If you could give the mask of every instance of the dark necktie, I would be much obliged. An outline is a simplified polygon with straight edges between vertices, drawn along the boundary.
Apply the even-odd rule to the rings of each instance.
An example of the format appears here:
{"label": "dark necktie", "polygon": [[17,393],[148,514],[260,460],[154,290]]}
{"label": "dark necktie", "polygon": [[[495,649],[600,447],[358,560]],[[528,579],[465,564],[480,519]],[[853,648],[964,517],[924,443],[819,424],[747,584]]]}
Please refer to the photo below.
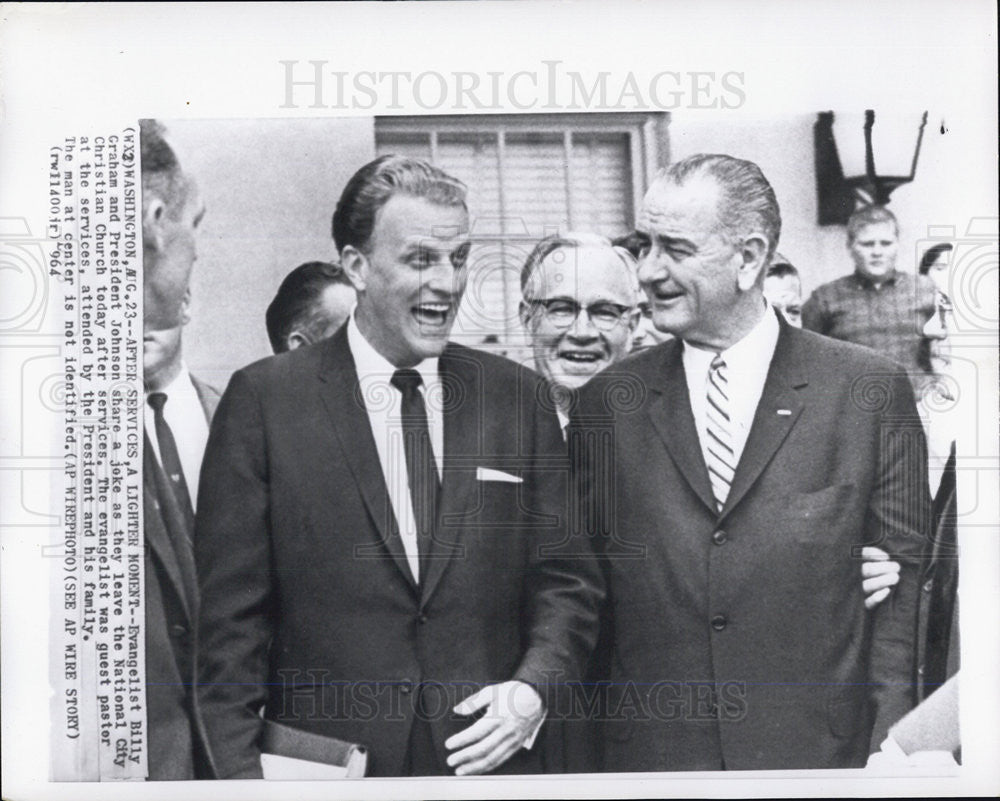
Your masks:
{"label": "dark necktie", "polygon": [[178,506],[185,519],[187,543],[190,547],[194,521],[194,512],[175,439],[163,413],[167,397],[165,393],[155,392],[149,394],[147,401],[153,410],[155,428],[159,449],[160,461]]}
{"label": "dark necktie", "polygon": [[422,380],[418,371],[411,369],[399,369],[394,373],[391,382],[402,394],[401,412],[408,483],[417,531],[418,551],[422,574],[424,562],[429,552],[430,541],[435,525],[440,488],[440,482],[430,438],[426,409],[420,389]]}

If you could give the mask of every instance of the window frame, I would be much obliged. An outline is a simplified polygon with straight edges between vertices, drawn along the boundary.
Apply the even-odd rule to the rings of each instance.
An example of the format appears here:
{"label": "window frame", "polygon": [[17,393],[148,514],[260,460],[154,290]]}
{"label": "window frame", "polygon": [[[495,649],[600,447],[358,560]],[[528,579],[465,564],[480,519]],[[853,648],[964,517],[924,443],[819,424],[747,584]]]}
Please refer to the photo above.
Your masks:
{"label": "window frame", "polygon": [[[501,233],[494,236],[478,237],[484,240],[496,239],[503,253],[510,241],[524,235],[509,229],[505,195],[505,146],[508,135],[538,134],[562,138],[564,179],[569,230],[577,228],[573,200],[573,135],[627,135],[631,191],[629,214],[633,219],[660,166],[668,162],[667,133],[670,117],[668,112],[643,113],[639,112],[606,113],[590,112],[555,114],[438,115],[401,116],[376,116],[373,135],[376,153],[387,138],[398,137],[426,138],[432,163],[439,164],[439,138],[451,136],[495,136],[496,140]],[[495,332],[499,339],[499,351],[507,355],[525,348],[516,325],[512,327],[505,323],[502,331]],[[501,294],[504,320],[513,320],[516,316],[516,304],[512,298],[520,289],[506,286]]]}
{"label": "window frame", "polygon": [[505,178],[504,165],[504,146],[508,134],[534,133],[563,136],[565,180],[570,230],[575,227],[571,188],[573,175],[572,144],[574,134],[624,134],[628,136],[630,165],[631,211],[633,217],[641,205],[642,199],[664,159],[661,152],[659,131],[669,124],[669,115],[663,112],[651,113],[593,113],[543,114],[389,116],[375,116],[374,137],[377,149],[380,137],[393,135],[428,136],[432,164],[438,162],[438,139],[440,135],[496,135],[498,168],[500,187],[501,217],[505,214],[503,192]]}

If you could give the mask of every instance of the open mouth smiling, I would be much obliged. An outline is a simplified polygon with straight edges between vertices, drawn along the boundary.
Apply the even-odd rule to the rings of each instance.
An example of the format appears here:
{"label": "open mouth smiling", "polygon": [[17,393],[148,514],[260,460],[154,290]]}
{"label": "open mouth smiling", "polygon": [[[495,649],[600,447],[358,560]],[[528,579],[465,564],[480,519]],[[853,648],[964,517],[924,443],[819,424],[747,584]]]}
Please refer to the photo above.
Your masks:
{"label": "open mouth smiling", "polygon": [[447,322],[453,307],[452,303],[422,303],[413,307],[412,312],[417,321],[421,325],[439,327],[445,325]]}
{"label": "open mouth smiling", "polygon": [[603,357],[603,354],[591,351],[567,351],[566,350],[558,352],[558,357],[562,360],[577,364],[585,365],[598,363]]}

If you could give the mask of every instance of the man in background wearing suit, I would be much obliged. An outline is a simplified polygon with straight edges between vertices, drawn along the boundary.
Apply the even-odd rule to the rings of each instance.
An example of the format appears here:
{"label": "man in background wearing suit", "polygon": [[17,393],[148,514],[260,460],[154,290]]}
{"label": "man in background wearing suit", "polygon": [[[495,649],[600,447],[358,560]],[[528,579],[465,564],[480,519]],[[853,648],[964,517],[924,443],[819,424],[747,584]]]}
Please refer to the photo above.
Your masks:
{"label": "man in background wearing suit", "polygon": [[143,368],[145,390],[144,499],[147,706],[149,779],[186,779],[207,777],[207,757],[193,704],[194,656],[194,628],[197,606],[197,579],[193,562],[194,504],[209,424],[220,393],[189,373],[183,358],[182,331],[190,319],[190,272],[196,257],[196,230],[205,210],[194,179],[184,174],[159,125],[153,121],[141,122],[143,204],[144,308]]}
{"label": "man in background wearing suit", "polygon": [[553,691],[563,682],[580,678],[595,638],[601,590],[599,572],[591,559],[566,555],[567,467],[556,416],[537,402],[544,390],[537,376],[507,360],[447,343],[465,285],[469,244],[464,185],[425,162],[385,155],[362,168],[346,185],[333,217],[333,233],[341,264],[359,293],[350,322],[328,340],[259,362],[234,374],[213,423],[202,478],[196,545],[201,591],[199,696],[219,778],[261,777],[262,734],[283,727],[367,747],[369,774],[379,776],[538,772],[547,768],[541,742],[532,747]]}
{"label": "man in background wearing suit", "polygon": [[[520,274],[522,297],[520,317],[533,349],[535,369],[546,379],[563,431],[567,429],[580,389],[601,371],[612,369],[629,354],[639,319],[640,290],[637,275],[637,263],[631,251],[601,236],[590,232],[571,232],[542,239],[528,256]],[[567,772],[591,772],[599,763],[599,744],[585,712],[594,706],[594,695],[599,682],[607,678],[609,669],[606,635],[601,640],[591,662],[588,680],[579,689],[580,697],[566,701],[567,718],[561,731],[550,725],[551,748],[564,751]],[[898,577],[898,566],[881,551],[870,557],[864,552],[862,585],[867,606],[873,607],[886,598]],[[777,254],[763,286],[766,295],[776,266],[787,268],[778,272],[780,281],[790,273],[798,283],[797,271]],[[778,303],[789,298],[768,299],[792,323],[787,310]],[[621,240],[632,244],[634,235]]]}
{"label": "man in background wearing suit", "polygon": [[787,258],[776,252],[773,257],[765,275],[763,293],[769,304],[779,312],[790,325],[802,328],[802,297],[801,280],[798,270]]}
{"label": "man in background wearing suit", "polygon": [[534,368],[547,380],[561,426],[565,431],[575,400],[575,392],[596,374],[627,355],[639,316],[637,305],[639,292],[634,260],[627,250],[612,245],[611,241],[597,234],[571,232],[564,235],[552,235],[541,240],[525,261],[520,278],[522,297],[519,310],[520,319],[532,343]]}
{"label": "man in background wearing suit", "polygon": [[354,287],[339,265],[313,260],[298,266],[284,278],[274,298],[267,308],[265,317],[268,336],[274,353],[281,353],[314,343],[333,335],[348,318],[356,300]]}
{"label": "man in background wearing suit", "polygon": [[[678,337],[621,362],[607,378],[599,374],[584,389],[569,434],[586,529],[594,538],[605,570],[614,631],[610,691],[604,726],[604,768],[611,771],[821,768],[859,767],[911,705],[918,556],[927,539],[929,515],[924,435],[905,371],[871,351],[792,328],[765,303],[761,284],[780,235],[780,213],[772,189],[756,165],[727,156],[699,155],[681,161],[660,174],[644,199],[636,228],[644,240],[638,272],[657,326]],[[900,578],[890,598],[868,614],[856,570],[864,544],[878,544],[901,563]]]}

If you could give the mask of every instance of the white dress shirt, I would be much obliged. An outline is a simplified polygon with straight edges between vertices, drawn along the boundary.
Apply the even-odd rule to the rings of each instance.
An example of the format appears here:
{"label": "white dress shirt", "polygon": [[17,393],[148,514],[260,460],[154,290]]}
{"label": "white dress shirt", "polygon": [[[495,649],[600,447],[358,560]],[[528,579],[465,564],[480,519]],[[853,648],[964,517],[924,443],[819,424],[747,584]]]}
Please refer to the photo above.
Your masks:
{"label": "white dress shirt", "polygon": [[[396,368],[369,343],[359,329],[353,312],[347,326],[348,345],[357,371],[362,395],[390,500],[398,525],[408,564],[415,579],[420,581],[417,534],[407,475],[401,416],[402,393],[390,383]],[[444,445],[443,428],[444,424],[442,403],[443,389],[439,374],[439,359],[430,357],[414,367],[422,377],[421,391],[426,408],[432,449],[439,476],[442,477],[442,457]],[[542,724],[547,716],[547,711],[522,744],[522,748],[532,748]]]}
{"label": "white dress shirt", "polygon": [[[779,324],[774,309],[767,305],[764,315],[745,336],[720,354],[727,366],[729,397],[730,434],[732,439],[735,463],[738,467],[762,393],[779,334]],[[709,371],[716,352],[699,348],[684,341],[682,355],[691,407],[705,461],[709,462],[707,451],[707,392]]]}
{"label": "white dress shirt", "polygon": [[570,421],[568,414],[562,408],[556,407],[556,413],[564,441],[566,441],[568,436],[568,428]]}
{"label": "white dress shirt", "polygon": [[[361,392],[393,511],[395,515],[408,563],[414,578],[419,582],[419,566],[417,536],[407,474],[401,412],[402,394],[390,381],[397,368],[385,359],[362,335],[352,313],[347,328],[348,343],[358,374]],[[430,437],[439,478],[442,474],[443,434],[442,386],[438,371],[438,358],[429,358],[414,367],[421,375],[423,382],[420,388],[427,412]]]}
{"label": "white dress shirt", "polygon": [[[209,427],[205,411],[186,365],[182,365],[180,372],[170,384],[158,391],[168,396],[163,409],[164,418],[171,430],[176,444],[192,505],[196,509],[201,464],[208,438]],[[154,419],[154,412],[148,402],[149,391],[144,406],[144,423],[157,462],[162,466]]]}

